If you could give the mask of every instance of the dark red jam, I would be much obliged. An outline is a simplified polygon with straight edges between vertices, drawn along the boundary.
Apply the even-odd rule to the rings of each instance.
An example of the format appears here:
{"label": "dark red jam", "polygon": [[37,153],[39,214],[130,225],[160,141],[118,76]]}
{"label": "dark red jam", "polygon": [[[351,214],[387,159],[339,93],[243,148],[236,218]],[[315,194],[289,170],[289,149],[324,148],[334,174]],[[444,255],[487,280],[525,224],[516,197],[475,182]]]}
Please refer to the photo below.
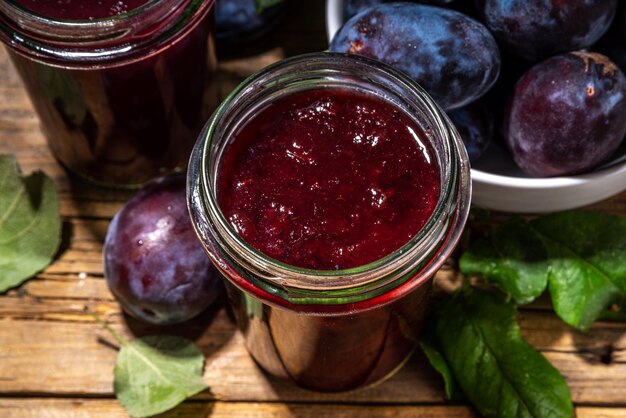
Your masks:
{"label": "dark red jam", "polygon": [[125,13],[137,8],[148,2],[150,0],[17,0],[17,3],[39,15],[52,18],[75,20],[89,20],[110,17]]}
{"label": "dark red jam", "polygon": [[379,98],[355,92],[328,88],[291,94],[274,102],[254,115],[235,135],[234,140],[225,151],[218,173],[218,201],[221,209],[234,228],[248,243],[268,256],[290,265],[317,270],[346,269],[364,265],[382,258],[400,248],[419,232],[432,214],[439,198],[440,186],[439,168],[432,147],[416,122],[401,109]]}

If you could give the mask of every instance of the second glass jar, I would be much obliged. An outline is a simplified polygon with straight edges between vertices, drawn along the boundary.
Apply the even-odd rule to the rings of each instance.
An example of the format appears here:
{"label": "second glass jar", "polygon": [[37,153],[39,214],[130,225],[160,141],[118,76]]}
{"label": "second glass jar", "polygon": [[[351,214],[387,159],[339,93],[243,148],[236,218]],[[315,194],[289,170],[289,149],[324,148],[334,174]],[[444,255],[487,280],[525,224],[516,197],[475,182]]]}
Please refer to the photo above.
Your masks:
{"label": "second glass jar", "polygon": [[18,0],[0,1],[0,38],[8,47],[9,54],[24,83],[40,119],[43,131],[55,156],[70,171],[99,184],[126,187],[137,186],[158,175],[185,166],[198,133],[207,117],[216,106],[216,90],[213,81],[216,64],[213,42],[213,0],[148,0],[136,8],[121,14],[82,20],[40,15],[24,6],[26,2]]}

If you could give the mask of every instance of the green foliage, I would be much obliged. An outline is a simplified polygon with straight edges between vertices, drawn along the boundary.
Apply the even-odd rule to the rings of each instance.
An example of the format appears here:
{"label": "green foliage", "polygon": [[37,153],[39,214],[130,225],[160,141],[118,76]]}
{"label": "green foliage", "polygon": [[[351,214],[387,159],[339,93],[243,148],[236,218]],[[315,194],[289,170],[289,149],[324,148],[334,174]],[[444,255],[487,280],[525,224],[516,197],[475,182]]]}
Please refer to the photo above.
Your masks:
{"label": "green foliage", "polygon": [[193,342],[180,337],[161,335],[140,338],[129,342],[121,339],[122,344],[114,371],[114,390],[119,401],[132,417],[146,417],[161,413],[173,408],[188,398],[204,390],[208,387],[202,380],[204,361],[203,355]]}
{"label": "green foliage", "polygon": [[36,172],[26,177],[22,176],[14,156],[0,154],[0,294],[20,284],[50,264],[60,245],[61,222],[59,212],[57,191],[51,179],[41,172]]}
{"label": "green foliage", "polygon": [[542,216],[529,222],[519,219],[498,228],[487,238],[478,242],[462,256],[460,266],[464,274],[481,274],[490,282],[512,297],[516,303],[529,303],[548,287],[556,313],[567,323],[581,330],[587,330],[597,318],[604,316],[608,307],[615,302],[626,298],[626,218],[597,212],[571,211]]}
{"label": "green foliage", "polygon": [[493,293],[467,287],[458,291],[437,310],[430,324],[436,346],[440,351],[434,364],[438,370],[448,370],[447,382],[453,377],[465,395],[482,414],[489,417],[570,418],[574,412],[569,390],[562,376],[545,358],[522,338],[517,324],[515,307]]}

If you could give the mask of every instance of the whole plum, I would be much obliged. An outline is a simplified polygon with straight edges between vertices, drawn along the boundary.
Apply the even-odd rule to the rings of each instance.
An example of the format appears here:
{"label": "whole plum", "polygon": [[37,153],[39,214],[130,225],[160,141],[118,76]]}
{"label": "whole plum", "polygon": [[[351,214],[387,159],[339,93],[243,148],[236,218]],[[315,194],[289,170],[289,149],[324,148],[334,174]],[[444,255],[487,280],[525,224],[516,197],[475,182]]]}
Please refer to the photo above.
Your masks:
{"label": "whole plum", "polygon": [[216,0],[215,5],[216,37],[220,42],[231,42],[241,40],[245,40],[261,34],[275,24],[282,13],[286,5],[285,1],[280,2],[270,7],[260,10],[257,8],[257,4],[255,0]]}
{"label": "whole plum", "polygon": [[389,3],[372,7],[355,16],[343,25],[331,42],[330,51],[357,54],[380,60],[407,74],[426,89],[431,96],[445,109],[450,110],[471,103],[487,92],[497,79],[500,66],[500,54],[494,38],[482,24],[458,12],[442,8],[410,3]]}
{"label": "whole plum", "polygon": [[491,142],[494,132],[494,121],[493,116],[488,108],[480,101],[478,101],[459,109],[448,112],[448,115],[452,121],[460,135],[467,150],[470,162],[475,162],[484,152]]}
{"label": "whole plum", "polygon": [[[344,3],[344,21],[345,21],[364,10],[368,8],[379,4],[392,2],[394,0],[346,0]],[[436,5],[444,6],[450,4],[455,0],[413,0],[413,2]]]}
{"label": "whole plum", "polygon": [[385,2],[385,0],[346,0],[344,3],[344,21],[348,20],[355,15],[368,8]]}
{"label": "whole plum", "polygon": [[454,0],[415,0],[416,2],[425,4],[429,4],[434,5],[443,6],[451,4]]}
{"label": "whole plum", "polygon": [[476,6],[484,22],[507,50],[528,60],[536,61],[556,53],[586,48],[596,42],[608,29],[615,15],[618,0],[569,0],[565,1],[543,0],[475,0]]}
{"label": "whole plum", "polygon": [[606,57],[600,54],[580,51],[555,56],[532,67],[517,83],[505,115],[504,128],[506,140],[516,162],[523,171],[533,176],[541,177],[574,174],[589,170],[605,160],[616,150],[626,133],[626,78],[619,68]]}
{"label": "whole plum", "polygon": [[194,232],[187,209],[185,190],[185,175],[171,175],[153,181],[140,190],[114,217],[106,235],[103,254],[105,271],[108,286],[125,311],[132,316],[150,323],[163,324],[182,322],[199,314],[213,302],[222,289],[221,277],[204,252]]}

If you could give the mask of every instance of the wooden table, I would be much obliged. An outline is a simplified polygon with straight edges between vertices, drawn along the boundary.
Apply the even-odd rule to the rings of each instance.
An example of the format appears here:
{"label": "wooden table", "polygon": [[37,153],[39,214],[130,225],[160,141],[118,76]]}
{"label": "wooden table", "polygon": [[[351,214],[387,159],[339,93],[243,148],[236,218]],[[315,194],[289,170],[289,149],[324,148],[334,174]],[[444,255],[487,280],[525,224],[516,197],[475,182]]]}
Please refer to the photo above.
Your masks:
{"label": "wooden table", "polygon": [[[222,306],[217,306],[182,328],[161,329],[144,325],[123,315],[104,283],[101,259],[102,243],[111,217],[132,194],[127,192],[98,189],[69,178],[52,157],[38,126],[38,121],[4,50],[0,52],[0,153],[15,153],[25,173],[40,168],[53,178],[59,190],[63,229],[63,245],[53,264],[35,278],[0,298],[0,417],[116,417],[127,415],[116,401],[112,389],[113,373],[117,344],[94,320],[88,311],[95,311],[109,324],[128,338],[162,332],[179,334],[194,339],[206,356],[205,380],[212,388],[165,415],[169,417],[365,417],[471,417],[476,415],[471,407],[446,405],[442,382],[419,353],[392,379],[375,387],[347,394],[320,394],[301,390],[267,376],[257,368],[245,350],[241,336]],[[599,322],[586,334],[577,332],[562,323],[552,312],[547,302],[543,300],[521,310],[519,317],[524,337],[542,352],[566,377],[580,418],[626,417],[626,324]],[[242,77],[283,56],[325,49],[323,1],[291,2],[288,17],[267,42],[267,51],[246,58],[222,61],[219,74],[224,95]],[[599,204],[593,208],[626,215],[626,193]],[[457,274],[448,266],[437,275],[440,282],[451,282]]]}

